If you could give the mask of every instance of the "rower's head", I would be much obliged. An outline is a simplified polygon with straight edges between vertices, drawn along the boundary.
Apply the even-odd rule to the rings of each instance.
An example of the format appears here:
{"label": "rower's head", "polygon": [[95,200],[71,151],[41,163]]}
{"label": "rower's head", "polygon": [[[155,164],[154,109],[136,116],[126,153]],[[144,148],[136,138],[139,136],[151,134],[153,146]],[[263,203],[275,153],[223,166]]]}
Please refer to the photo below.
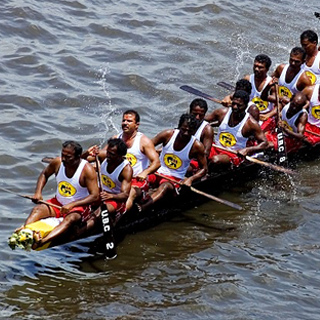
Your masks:
{"label": "rower's head", "polygon": [[179,131],[179,137],[186,140],[190,138],[196,131],[198,124],[198,122],[194,115],[190,114],[183,114],[180,118],[178,126]]}
{"label": "rower's head", "polygon": [[307,55],[312,55],[316,50],[317,52],[318,39],[318,35],[312,30],[305,30],[300,36],[300,43],[303,49],[306,51]]}
{"label": "rower's head", "polygon": [[259,78],[263,78],[267,77],[267,72],[268,72],[272,62],[269,56],[268,56],[264,54],[260,54],[255,57],[255,58],[253,66],[253,70],[255,77]]}
{"label": "rower's head", "polygon": [[118,138],[112,138],[108,140],[107,144],[108,144],[106,152],[106,158],[109,163],[117,162],[121,162],[123,160],[127,153],[127,147],[123,140]]}
{"label": "rower's head", "polygon": [[291,68],[298,71],[300,70],[302,64],[305,62],[306,54],[305,50],[301,47],[295,47],[291,50],[290,54],[289,63]]}
{"label": "rower's head", "polygon": [[252,90],[252,86],[250,82],[251,81],[249,81],[245,79],[241,79],[236,82],[235,91],[242,90],[246,92],[250,95]]}
{"label": "rower's head", "polygon": [[233,95],[231,106],[232,107],[232,111],[236,113],[241,113],[245,111],[248,105],[249,99],[249,94],[246,92],[242,90],[237,90]]}
{"label": "rower's head", "polygon": [[189,108],[189,113],[195,116],[195,117],[198,121],[202,121],[203,120],[208,109],[208,107],[207,103],[204,99],[198,98],[192,101]]}
{"label": "rower's head", "polygon": [[290,101],[290,108],[296,112],[298,112],[304,108],[307,104],[307,97],[304,93],[300,92],[296,92],[298,93],[294,94]]}
{"label": "rower's head", "polygon": [[82,146],[78,143],[74,141],[70,140],[67,140],[69,141],[65,141],[62,145],[61,158],[62,163],[66,166],[72,166],[78,164],[80,160],[80,158],[82,154]]}
{"label": "rower's head", "polygon": [[132,109],[128,109],[130,110],[126,110],[123,114],[122,121],[122,128],[123,132],[130,134],[131,134],[136,131],[137,131],[140,123],[140,117],[137,111],[136,111]]}

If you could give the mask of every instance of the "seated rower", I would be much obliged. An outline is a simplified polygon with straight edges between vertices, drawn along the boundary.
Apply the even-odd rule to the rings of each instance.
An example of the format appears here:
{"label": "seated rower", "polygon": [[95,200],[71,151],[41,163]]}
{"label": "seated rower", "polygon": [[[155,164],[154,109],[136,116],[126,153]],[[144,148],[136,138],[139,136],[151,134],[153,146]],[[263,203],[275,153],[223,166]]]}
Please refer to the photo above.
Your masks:
{"label": "seated rower", "polygon": [[[187,186],[191,186],[192,182],[201,178],[207,173],[207,165],[204,148],[203,144],[193,136],[197,126],[197,121],[193,115],[187,114],[183,114],[180,118],[178,129],[173,129],[165,130],[156,135],[152,140],[155,146],[162,144],[162,149],[160,157],[161,166],[156,173],[162,175],[150,175],[150,182],[156,187],[158,187],[149,200],[139,208],[142,210],[146,210],[150,205],[159,201],[169,194],[174,195],[180,187],[180,185],[166,179],[167,178],[180,182]],[[200,170],[190,177],[185,178],[186,173],[192,158],[198,161]]]}
{"label": "seated rower", "polygon": [[[283,130],[285,137],[285,144],[287,153],[298,150],[301,146],[303,142],[308,142],[304,134],[306,125],[308,120],[308,113],[306,109],[309,103],[305,94],[301,92],[298,92],[292,97],[290,102],[282,108],[281,113],[281,119],[279,122],[279,126],[283,128]],[[276,150],[278,149],[277,138],[277,133],[274,131],[270,132],[266,132],[266,136],[269,141],[269,145]]]}
{"label": "seated rower", "polygon": [[32,249],[41,247],[57,238],[71,229],[71,227],[84,225],[91,215],[91,211],[90,204],[99,201],[99,192],[95,170],[87,161],[81,159],[82,149],[81,145],[73,141],[65,141],[62,146],[61,157],[54,158],[41,173],[38,179],[35,193],[32,198],[35,203],[43,199],[42,195],[42,191],[50,176],[55,174],[57,183],[56,196],[46,202],[57,206],[61,206],[61,209],[45,204],[37,204],[34,208],[25,222],[24,226],[44,218],[52,217],[63,218],[62,222],[49,233],[48,235],[41,239],[39,234],[35,236],[35,242]]}
{"label": "seated rower", "polygon": [[[252,90],[252,86],[249,80],[245,79],[241,79],[236,82],[235,92],[239,90],[242,90],[246,92],[250,95]],[[249,101],[246,110],[256,121],[259,121],[260,114],[259,109],[256,104],[252,101]],[[224,98],[221,103],[223,105],[226,107],[230,107],[232,103],[233,93]],[[208,120],[206,121],[213,122],[212,118],[214,114],[215,111],[214,111],[204,119]]]}
{"label": "seated rower", "polygon": [[[95,147],[91,147],[89,153],[92,157],[98,155],[98,157],[101,162],[101,181],[102,183],[100,195],[101,200],[106,204],[108,211],[116,224],[121,217],[126,211],[126,202],[129,196],[133,172],[129,162],[125,158],[127,151],[127,147],[123,141],[123,140],[116,138],[112,138],[108,140],[107,149],[100,150]],[[88,229],[93,225],[89,224]]]}
{"label": "seated rower", "polygon": [[[230,166],[231,165],[238,166],[244,161],[244,157],[262,151],[268,147],[268,142],[259,124],[246,110],[249,100],[249,93],[239,90],[234,93],[232,100],[231,108],[222,108],[218,109],[213,112],[213,120],[218,122],[219,126],[215,141],[217,147],[213,146],[211,151],[209,167],[213,169],[218,165]],[[248,146],[250,136],[252,136],[256,139],[256,144]],[[220,147],[237,151],[238,155],[218,148]]]}
{"label": "seated rower", "polygon": [[304,89],[303,92],[306,96],[309,103],[308,121],[305,128],[306,130],[304,134],[307,138],[308,140],[311,144],[315,144],[320,142],[320,84],[315,84],[317,85],[310,86]]}

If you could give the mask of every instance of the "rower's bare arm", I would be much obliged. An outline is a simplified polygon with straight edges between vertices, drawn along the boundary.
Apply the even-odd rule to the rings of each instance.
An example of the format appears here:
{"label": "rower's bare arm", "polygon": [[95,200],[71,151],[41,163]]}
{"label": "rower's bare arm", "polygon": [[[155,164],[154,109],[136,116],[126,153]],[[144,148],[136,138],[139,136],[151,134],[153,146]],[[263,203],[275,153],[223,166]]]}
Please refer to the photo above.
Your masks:
{"label": "rower's bare arm", "polygon": [[312,86],[312,83],[310,79],[307,75],[305,71],[300,77],[298,82],[297,84],[297,88],[299,91],[303,91],[306,88]]}
{"label": "rower's bare arm", "polygon": [[221,102],[221,104],[225,107],[229,107],[231,105],[232,101],[232,97],[233,95],[231,94],[226,96],[225,96]]}
{"label": "rower's bare arm", "polygon": [[286,134],[292,138],[299,140],[305,140],[304,131],[305,133],[305,128],[308,118],[308,117],[307,113],[303,113],[298,119],[297,129],[297,133],[294,132],[290,130],[286,129],[286,127],[283,127],[283,129],[286,133]]}
{"label": "rower's bare arm", "polygon": [[210,154],[211,149],[214,138],[214,131],[212,127],[208,125],[207,125],[204,130],[203,135],[203,140],[202,142],[204,146],[205,152],[205,157],[208,158]]}
{"label": "rower's bare arm", "polygon": [[209,123],[214,122],[218,122],[213,126],[219,126],[221,123],[224,117],[229,109],[230,108],[224,107],[220,108],[215,110],[210,114],[205,117],[205,120],[209,122]]}
{"label": "rower's bare arm", "polygon": [[160,165],[159,155],[155,149],[154,145],[151,140],[147,137],[146,136],[142,136],[141,140],[142,148],[142,153],[144,153],[149,160],[150,163],[148,168],[147,168],[137,176],[137,178],[141,178],[142,180],[146,179],[147,175],[156,172]]}
{"label": "rower's bare arm", "polygon": [[308,101],[310,101],[314,90],[315,89],[315,85],[311,86],[308,86],[303,89],[302,94],[303,92],[306,96]]}
{"label": "rower's bare arm", "polygon": [[154,137],[151,140],[155,147],[161,144],[166,144],[170,139],[173,133],[173,130],[171,129],[162,131],[159,133]]}

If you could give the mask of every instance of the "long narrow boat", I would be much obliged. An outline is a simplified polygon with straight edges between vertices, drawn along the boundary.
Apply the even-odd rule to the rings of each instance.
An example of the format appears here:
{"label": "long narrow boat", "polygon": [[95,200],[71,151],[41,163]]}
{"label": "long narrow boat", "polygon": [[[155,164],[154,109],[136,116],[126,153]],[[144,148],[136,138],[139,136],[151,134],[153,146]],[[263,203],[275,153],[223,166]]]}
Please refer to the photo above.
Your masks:
{"label": "long narrow boat", "polygon": [[[179,196],[174,197],[158,204],[148,211],[140,212],[134,209],[124,215],[117,224],[114,229],[114,234],[117,242],[121,241],[126,234],[133,233],[152,227],[177,215],[188,209],[190,209],[200,205],[209,200],[199,194],[193,192],[188,188],[182,188]],[[238,167],[218,173],[212,173],[200,181],[195,182],[193,186],[200,190],[217,196],[220,192],[227,190],[245,182],[249,181],[257,177],[262,172],[267,172],[271,170],[256,163],[246,162]],[[101,226],[98,226],[93,234],[82,234],[75,236],[76,232],[72,230],[58,239],[36,250],[41,250],[84,238],[89,236],[102,234]],[[310,147],[303,146],[298,153],[288,155],[291,165],[299,159],[314,159],[319,157],[320,153],[320,144]],[[51,230],[44,226],[45,219],[38,222],[41,232],[45,233]],[[267,159],[270,161],[275,159],[275,154],[270,154]],[[26,248],[31,250],[31,244]],[[16,246],[11,244],[13,249]]]}

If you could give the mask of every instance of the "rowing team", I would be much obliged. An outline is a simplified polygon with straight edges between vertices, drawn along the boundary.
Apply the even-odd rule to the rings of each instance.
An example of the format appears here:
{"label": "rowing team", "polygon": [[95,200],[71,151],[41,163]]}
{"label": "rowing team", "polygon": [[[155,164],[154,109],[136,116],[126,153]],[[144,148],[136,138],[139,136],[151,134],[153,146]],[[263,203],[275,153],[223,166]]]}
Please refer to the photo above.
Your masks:
{"label": "rowing team", "polygon": [[[33,248],[41,247],[68,232],[71,227],[74,237],[95,232],[101,225],[99,203],[104,202],[115,224],[127,210],[129,212],[135,204],[140,211],[146,210],[152,205],[170,195],[174,197],[181,185],[190,186],[195,181],[205,176],[208,171],[215,171],[222,166],[237,166],[244,161],[245,157],[270,148],[277,148],[275,136],[275,126],[282,127],[286,136],[285,143],[290,151],[304,143],[316,143],[320,140],[317,134],[320,117],[320,97],[319,84],[311,85],[311,78],[303,68],[311,61],[303,48],[296,47],[291,51],[289,65],[279,65],[271,78],[267,74],[272,61],[265,55],[258,55],[254,61],[253,74],[237,82],[236,91],[222,101],[223,106],[206,116],[208,105],[203,99],[195,99],[190,106],[190,112],[181,116],[177,129],[164,130],[151,139],[138,131],[140,120],[139,114],[134,110],[124,112],[122,120],[122,132],[109,140],[106,146],[101,151],[96,145],[84,152],[79,144],[73,141],[66,141],[62,147],[61,157],[54,158],[39,176],[35,193],[32,198],[37,205],[32,211],[22,228],[31,223],[49,217],[63,217],[62,222],[43,238],[36,234]],[[57,183],[56,196],[45,203],[38,203],[42,198],[42,191],[49,178],[55,173]],[[96,160],[100,163],[101,185],[98,185],[96,170],[88,163]],[[307,51],[317,41],[301,36],[302,42]],[[318,53],[312,66],[314,74],[320,76],[313,68],[315,63],[318,69],[320,58]],[[214,143],[214,133],[209,121],[219,127]],[[305,129],[308,125],[311,133],[307,137]],[[160,152],[155,149],[158,145],[163,145]],[[277,110],[282,113],[276,122]],[[150,185],[156,191],[148,193]],[[311,30],[304,33],[310,36]]]}

